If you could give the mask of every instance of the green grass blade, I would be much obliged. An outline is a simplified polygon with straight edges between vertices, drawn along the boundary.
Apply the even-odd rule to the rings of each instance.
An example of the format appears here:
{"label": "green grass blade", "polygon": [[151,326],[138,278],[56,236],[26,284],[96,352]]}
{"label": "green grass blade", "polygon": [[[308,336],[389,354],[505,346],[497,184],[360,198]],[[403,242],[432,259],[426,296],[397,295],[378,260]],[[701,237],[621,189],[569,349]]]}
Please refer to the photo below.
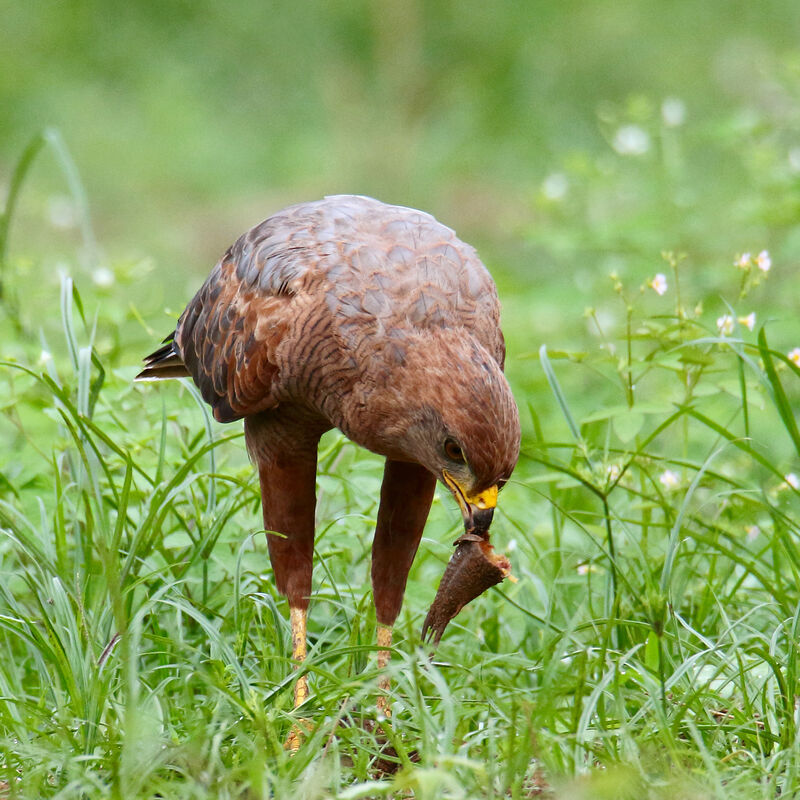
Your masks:
{"label": "green grass blade", "polygon": [[583,443],[579,428],[569,408],[565,396],[556,376],[551,363],[547,354],[547,349],[546,345],[542,345],[539,351],[539,355],[541,364],[551,390],[555,397],[562,414],[573,436],[578,443],[583,445]]}
{"label": "green grass blade", "polygon": [[792,407],[775,368],[773,357],[773,351],[768,347],[765,328],[763,325],[758,332],[758,345],[767,378],[772,389],[772,398],[781,420],[794,445],[796,453],[800,456],[800,436]]}

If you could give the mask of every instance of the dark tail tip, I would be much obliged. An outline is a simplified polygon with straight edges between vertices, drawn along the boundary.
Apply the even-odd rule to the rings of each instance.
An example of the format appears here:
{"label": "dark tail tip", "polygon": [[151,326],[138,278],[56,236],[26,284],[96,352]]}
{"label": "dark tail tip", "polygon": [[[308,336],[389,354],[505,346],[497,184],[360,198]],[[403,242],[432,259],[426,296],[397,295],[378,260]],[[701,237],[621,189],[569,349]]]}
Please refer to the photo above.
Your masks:
{"label": "dark tail tip", "polygon": [[173,333],[164,340],[165,344],[157,350],[149,355],[144,359],[145,367],[133,380],[137,381],[146,381],[170,379],[191,376],[185,365],[175,342]]}

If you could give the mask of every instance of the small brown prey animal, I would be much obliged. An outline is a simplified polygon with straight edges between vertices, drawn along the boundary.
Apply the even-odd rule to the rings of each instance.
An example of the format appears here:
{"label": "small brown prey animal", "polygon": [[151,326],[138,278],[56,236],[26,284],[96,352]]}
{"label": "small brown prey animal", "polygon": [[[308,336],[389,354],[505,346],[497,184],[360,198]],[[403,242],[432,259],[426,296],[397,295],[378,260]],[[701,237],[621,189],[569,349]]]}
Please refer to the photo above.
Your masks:
{"label": "small brown prey animal", "polygon": [[[269,552],[278,591],[288,597],[295,663],[301,663],[306,654],[306,618],[312,584],[317,446],[322,433],[335,427],[356,443],[386,458],[372,554],[372,584],[378,624],[379,667],[387,665],[392,631],[439,478],[460,505],[465,527],[423,628],[438,640],[448,622],[468,601],[509,574],[508,560],[492,551],[488,531],[499,492],[517,463],[520,443],[519,414],[503,371],[505,351],[495,284],[473,249],[426,213],[358,196],[336,196],[284,209],[248,231],[223,255],[160,349],[149,356],[138,380],[191,376],[220,423],[243,419],[247,448],[259,474]],[[297,707],[309,696],[306,676],[295,683],[294,700]],[[388,714],[388,679],[381,678],[379,708]],[[295,733],[288,746],[297,747],[300,739]]]}

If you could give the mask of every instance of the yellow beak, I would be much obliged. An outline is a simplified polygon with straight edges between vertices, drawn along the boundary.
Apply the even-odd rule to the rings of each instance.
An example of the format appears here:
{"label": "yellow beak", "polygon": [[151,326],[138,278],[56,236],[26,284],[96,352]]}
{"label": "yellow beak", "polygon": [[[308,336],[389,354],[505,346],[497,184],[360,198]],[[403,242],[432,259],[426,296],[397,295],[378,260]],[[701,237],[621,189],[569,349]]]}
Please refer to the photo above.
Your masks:
{"label": "yellow beak", "polygon": [[442,471],[444,481],[455,497],[461,509],[465,525],[468,529],[477,526],[486,531],[491,520],[493,510],[497,505],[498,489],[496,485],[477,493],[467,493],[446,469]]}

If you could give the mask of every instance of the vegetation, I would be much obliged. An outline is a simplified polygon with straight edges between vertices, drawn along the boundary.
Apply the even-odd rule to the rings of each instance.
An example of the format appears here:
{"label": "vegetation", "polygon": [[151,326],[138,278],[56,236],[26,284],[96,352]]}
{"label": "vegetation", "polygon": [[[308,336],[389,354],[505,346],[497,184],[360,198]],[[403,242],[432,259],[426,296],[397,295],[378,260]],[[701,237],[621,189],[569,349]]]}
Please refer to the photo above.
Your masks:
{"label": "vegetation", "polygon": [[[7,190],[0,230],[2,297],[0,512],[0,796],[35,798],[357,798],[361,797],[776,798],[800,793],[800,433],[795,412],[800,394],[798,227],[800,200],[797,20],[793,4],[767,3],[756,16],[723,14],[718,4],[601,3],[555,11],[502,2],[490,20],[476,4],[368,4],[304,4],[272,18],[276,51],[256,53],[265,22],[255,2],[228,24],[245,40],[221,37],[212,5],[126,5],[113,34],[142,47],[124,58],[103,37],[84,50],[91,24],[105,25],[101,4],[10,13],[3,53],[19,54],[21,84],[0,68],[0,98],[16,110],[0,126]],[[309,621],[311,698],[294,713],[287,609],[271,581],[255,480],[238,427],[216,425],[191,385],[133,386],[138,360],[165,334],[214,259],[243,228],[301,191],[300,198],[350,189],[424,206],[476,244],[498,280],[509,349],[508,371],[524,420],[523,456],[501,499],[492,539],[511,559],[518,582],[491,590],[456,617],[434,655],[419,641],[421,623],[460,527],[460,513],[445,491],[437,495],[394,640],[392,721],[375,720],[375,623],[366,576],[382,463],[333,433],[322,441],[314,597]],[[81,72],[94,62],[142,101],[150,135],[123,153],[107,143],[137,130],[106,86]],[[278,119],[251,98],[262,97],[261,73],[271,75],[286,117]],[[282,746],[300,716],[314,727],[296,756]],[[96,126],[78,126],[73,99],[93,99]],[[64,68],[44,78],[45,42]],[[58,128],[36,130],[50,101]],[[208,209],[236,209],[205,227]],[[264,174],[271,180],[269,197],[254,188]],[[203,63],[213,74],[199,91]]]}

